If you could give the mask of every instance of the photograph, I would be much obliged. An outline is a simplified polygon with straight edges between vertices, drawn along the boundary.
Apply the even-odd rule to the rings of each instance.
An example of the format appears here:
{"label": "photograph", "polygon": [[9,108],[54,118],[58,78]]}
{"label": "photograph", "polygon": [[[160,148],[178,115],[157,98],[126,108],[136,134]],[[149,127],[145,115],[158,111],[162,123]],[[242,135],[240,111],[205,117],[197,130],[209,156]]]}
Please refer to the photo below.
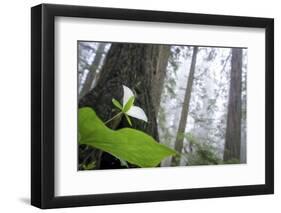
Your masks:
{"label": "photograph", "polygon": [[213,13],[211,11],[199,13],[195,11],[159,10],[71,5],[49,4],[44,3],[31,7],[31,86],[31,142],[31,175],[31,205],[42,209],[185,200],[274,194],[274,18],[263,17],[258,14]]}
{"label": "photograph", "polygon": [[171,7],[167,10],[155,10],[126,7],[102,7],[91,5],[35,4],[31,9],[31,56],[29,81],[30,85],[31,126],[30,167],[30,204],[42,209],[153,202],[171,201],[274,194],[274,81],[274,18],[264,17],[250,12],[242,14],[229,11],[223,15],[207,9],[208,13],[199,13],[198,9],[175,10]]}
{"label": "photograph", "polygon": [[89,170],[166,167],[238,164],[247,164],[247,47],[235,47],[203,46],[191,44],[163,44],[129,43],[86,41],[77,41],[77,84],[78,130],[77,135],[78,171]]}

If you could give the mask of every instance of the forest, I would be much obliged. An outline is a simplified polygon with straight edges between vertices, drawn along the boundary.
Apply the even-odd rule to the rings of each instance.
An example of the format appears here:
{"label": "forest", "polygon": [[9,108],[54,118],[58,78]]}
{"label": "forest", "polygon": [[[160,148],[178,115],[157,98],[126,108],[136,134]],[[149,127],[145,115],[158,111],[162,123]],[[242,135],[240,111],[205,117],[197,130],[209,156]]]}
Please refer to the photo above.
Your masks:
{"label": "forest", "polygon": [[238,164],[247,163],[247,147],[246,143],[247,135],[247,48],[233,47],[220,47],[185,45],[152,44],[82,41],[77,41],[78,103],[78,170],[117,169],[158,167]]}

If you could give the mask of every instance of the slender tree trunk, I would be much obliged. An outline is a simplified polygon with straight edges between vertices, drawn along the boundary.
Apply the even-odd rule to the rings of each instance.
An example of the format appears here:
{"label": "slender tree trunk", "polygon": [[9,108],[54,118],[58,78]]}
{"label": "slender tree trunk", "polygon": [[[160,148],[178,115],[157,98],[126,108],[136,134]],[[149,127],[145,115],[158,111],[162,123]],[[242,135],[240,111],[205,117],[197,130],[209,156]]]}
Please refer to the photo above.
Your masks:
{"label": "slender tree trunk", "polygon": [[227,123],[225,141],[224,157],[224,161],[240,161],[241,139],[241,93],[242,71],[242,48],[232,48],[231,71],[230,84],[229,97],[228,108]]}
{"label": "slender tree trunk", "polygon": [[[194,47],[193,50],[192,59],[186,88],[183,105],[178,129],[175,144],[175,150],[179,153],[181,153],[183,148],[183,143],[184,139],[183,135],[185,132],[187,121],[188,114],[189,110],[190,97],[191,97],[193,83],[195,70],[196,64],[197,53],[198,51],[198,47]],[[173,157],[172,160],[171,164],[172,166],[176,166],[179,165],[180,161],[180,157],[176,156],[177,157]]]}
{"label": "slender tree trunk", "polygon": [[102,58],[105,49],[106,43],[100,43],[96,52],[96,54],[93,61],[91,65],[85,81],[83,85],[82,89],[79,95],[79,99],[80,99],[87,94],[90,90],[94,79],[95,79],[99,65],[100,65]]}
{"label": "slender tree trunk", "polygon": [[[128,44],[114,43],[111,47],[108,53],[96,86],[80,100],[79,107],[83,107],[87,106],[92,107],[103,121],[106,121],[118,113],[112,103],[112,97],[122,102],[123,92],[122,85],[125,85],[133,90],[136,96],[135,105],[141,107],[145,112],[148,118],[148,123],[132,118],[133,128],[139,129],[149,134],[158,140],[158,135],[156,117],[152,94],[151,93],[153,86],[156,82],[152,82],[153,76],[157,71],[157,63],[156,63],[160,50],[159,45],[141,44]],[[93,157],[97,162],[97,168],[121,168],[119,160],[105,153],[100,158],[98,154],[94,153]],[[116,128],[116,129],[128,126],[126,119],[122,118],[117,122],[109,124],[110,126]]]}

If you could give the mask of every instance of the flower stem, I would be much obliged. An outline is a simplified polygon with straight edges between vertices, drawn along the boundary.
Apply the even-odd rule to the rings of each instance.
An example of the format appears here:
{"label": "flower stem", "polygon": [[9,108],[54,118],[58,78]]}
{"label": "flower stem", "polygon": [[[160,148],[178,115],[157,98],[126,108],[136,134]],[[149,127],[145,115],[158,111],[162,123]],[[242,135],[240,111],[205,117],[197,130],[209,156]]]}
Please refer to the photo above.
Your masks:
{"label": "flower stem", "polygon": [[114,116],[110,119],[105,122],[105,124],[109,123],[111,121],[120,116],[123,112],[122,111],[120,112]]}

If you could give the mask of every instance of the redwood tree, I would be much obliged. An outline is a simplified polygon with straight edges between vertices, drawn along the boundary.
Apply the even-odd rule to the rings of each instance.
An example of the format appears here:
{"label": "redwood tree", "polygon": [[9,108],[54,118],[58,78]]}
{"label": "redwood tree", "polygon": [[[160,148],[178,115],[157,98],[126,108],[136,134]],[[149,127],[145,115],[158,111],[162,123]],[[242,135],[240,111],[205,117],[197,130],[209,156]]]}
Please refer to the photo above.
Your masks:
{"label": "redwood tree", "polygon": [[232,48],[231,70],[230,81],[230,85],[228,105],[227,123],[225,139],[224,160],[230,162],[240,161],[241,134],[241,99],[242,65],[242,48]]}
{"label": "redwood tree", "polygon": [[[113,43],[107,55],[98,81],[95,87],[79,101],[79,107],[83,107],[87,106],[93,108],[99,117],[105,122],[117,114],[117,112],[112,104],[112,98],[122,101],[123,92],[122,85],[124,85],[132,89],[136,96],[135,105],[141,107],[145,112],[148,118],[148,123],[132,118],[133,128],[141,130],[149,134],[157,140],[158,140],[158,136],[155,105],[154,99],[153,94],[154,95],[159,82],[155,80],[157,75],[159,75],[159,55],[161,55],[162,48],[161,45],[145,44],[137,44]],[[87,147],[80,146],[79,159],[80,163],[85,160],[85,156],[89,156],[90,153],[89,161],[96,161],[96,168],[102,169],[105,168],[121,168],[120,161],[107,153],[101,153],[100,151]],[[128,126],[127,120],[123,118],[109,124],[110,127],[116,129]],[[166,70],[162,69],[163,73]]]}

